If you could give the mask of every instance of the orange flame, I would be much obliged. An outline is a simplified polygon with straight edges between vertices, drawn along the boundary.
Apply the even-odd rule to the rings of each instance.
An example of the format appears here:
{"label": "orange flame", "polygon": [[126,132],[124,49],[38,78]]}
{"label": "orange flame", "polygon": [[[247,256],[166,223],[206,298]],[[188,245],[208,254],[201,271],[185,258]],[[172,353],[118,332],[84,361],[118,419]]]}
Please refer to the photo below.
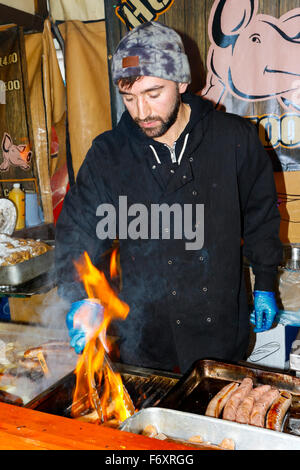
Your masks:
{"label": "orange flame", "polygon": [[116,277],[118,273],[117,264],[117,249],[114,249],[111,256],[110,267],[110,277],[112,278]]}
{"label": "orange flame", "polygon": [[[106,421],[112,418],[123,421],[131,415],[134,411],[130,398],[123,386],[121,376],[113,371],[109,359],[105,353],[112,349],[105,334],[110,323],[114,319],[125,319],[129,312],[129,306],[124,302],[119,299],[107,281],[104,274],[95,267],[93,265],[86,251],[78,262],[75,262],[75,266],[89,298],[95,301],[99,300],[104,308],[104,316],[102,322],[87,343],[82,354],[79,358],[75,371],[76,375],[76,385],[73,397],[72,414],[77,416],[78,412],[76,408],[78,403],[87,398],[87,406],[97,411],[101,421]],[[113,255],[111,262],[111,273],[115,273],[116,259]],[[102,383],[103,391],[100,397],[98,394],[98,389]]]}

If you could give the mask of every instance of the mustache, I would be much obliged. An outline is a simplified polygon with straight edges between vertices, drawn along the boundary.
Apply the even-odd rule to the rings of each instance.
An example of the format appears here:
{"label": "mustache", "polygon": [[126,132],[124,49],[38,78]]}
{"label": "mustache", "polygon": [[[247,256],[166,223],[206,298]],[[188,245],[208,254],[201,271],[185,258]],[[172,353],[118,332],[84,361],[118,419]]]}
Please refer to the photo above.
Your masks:
{"label": "mustache", "polygon": [[159,121],[163,122],[162,118],[158,116],[150,116],[144,119],[135,118],[135,122],[138,124],[141,123],[145,123],[153,121]]}

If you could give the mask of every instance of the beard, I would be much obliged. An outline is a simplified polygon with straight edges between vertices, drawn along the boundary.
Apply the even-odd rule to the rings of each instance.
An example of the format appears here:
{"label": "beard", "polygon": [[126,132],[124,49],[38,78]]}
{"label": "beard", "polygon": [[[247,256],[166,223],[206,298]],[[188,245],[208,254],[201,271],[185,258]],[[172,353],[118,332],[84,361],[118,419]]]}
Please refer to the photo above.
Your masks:
{"label": "beard", "polygon": [[[178,84],[177,86],[177,90],[175,102],[173,107],[168,116],[164,119],[159,116],[151,116],[143,120],[137,119],[136,117],[135,121],[138,126],[147,137],[154,138],[160,137],[164,135],[176,121],[180,107],[181,101],[181,96],[178,90]],[[161,123],[154,128],[145,128],[140,125],[140,123],[152,122],[150,121],[158,121]]]}

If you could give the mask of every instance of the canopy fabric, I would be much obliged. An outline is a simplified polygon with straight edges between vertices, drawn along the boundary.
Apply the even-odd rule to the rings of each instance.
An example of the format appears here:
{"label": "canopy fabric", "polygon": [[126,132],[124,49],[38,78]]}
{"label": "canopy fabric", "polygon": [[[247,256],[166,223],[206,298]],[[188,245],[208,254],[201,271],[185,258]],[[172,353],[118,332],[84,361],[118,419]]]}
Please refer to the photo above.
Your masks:
{"label": "canopy fabric", "polygon": [[111,129],[111,116],[106,39],[106,30],[104,21],[85,23],[78,21],[68,21],[58,26],[64,39],[65,57],[65,66],[69,130],[73,169],[75,177],[94,138],[101,133]]}
{"label": "canopy fabric", "polygon": [[105,18],[104,0],[49,0],[49,4],[51,16],[54,21],[62,21],[73,20],[88,21],[101,20]]}
{"label": "canopy fabric", "polygon": [[35,14],[35,1],[33,0],[1,0],[1,4],[23,11],[30,14]]}

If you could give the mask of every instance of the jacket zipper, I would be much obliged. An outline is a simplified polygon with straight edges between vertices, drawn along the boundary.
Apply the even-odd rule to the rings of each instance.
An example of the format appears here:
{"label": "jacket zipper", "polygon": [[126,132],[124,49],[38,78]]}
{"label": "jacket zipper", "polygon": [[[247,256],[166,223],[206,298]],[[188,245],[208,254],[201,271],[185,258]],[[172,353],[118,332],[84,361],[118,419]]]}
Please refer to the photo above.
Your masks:
{"label": "jacket zipper", "polygon": [[171,147],[166,144],[163,144],[169,149],[172,163],[176,163],[177,159],[176,158],[176,154],[175,149],[176,143],[175,141],[173,147]]}

